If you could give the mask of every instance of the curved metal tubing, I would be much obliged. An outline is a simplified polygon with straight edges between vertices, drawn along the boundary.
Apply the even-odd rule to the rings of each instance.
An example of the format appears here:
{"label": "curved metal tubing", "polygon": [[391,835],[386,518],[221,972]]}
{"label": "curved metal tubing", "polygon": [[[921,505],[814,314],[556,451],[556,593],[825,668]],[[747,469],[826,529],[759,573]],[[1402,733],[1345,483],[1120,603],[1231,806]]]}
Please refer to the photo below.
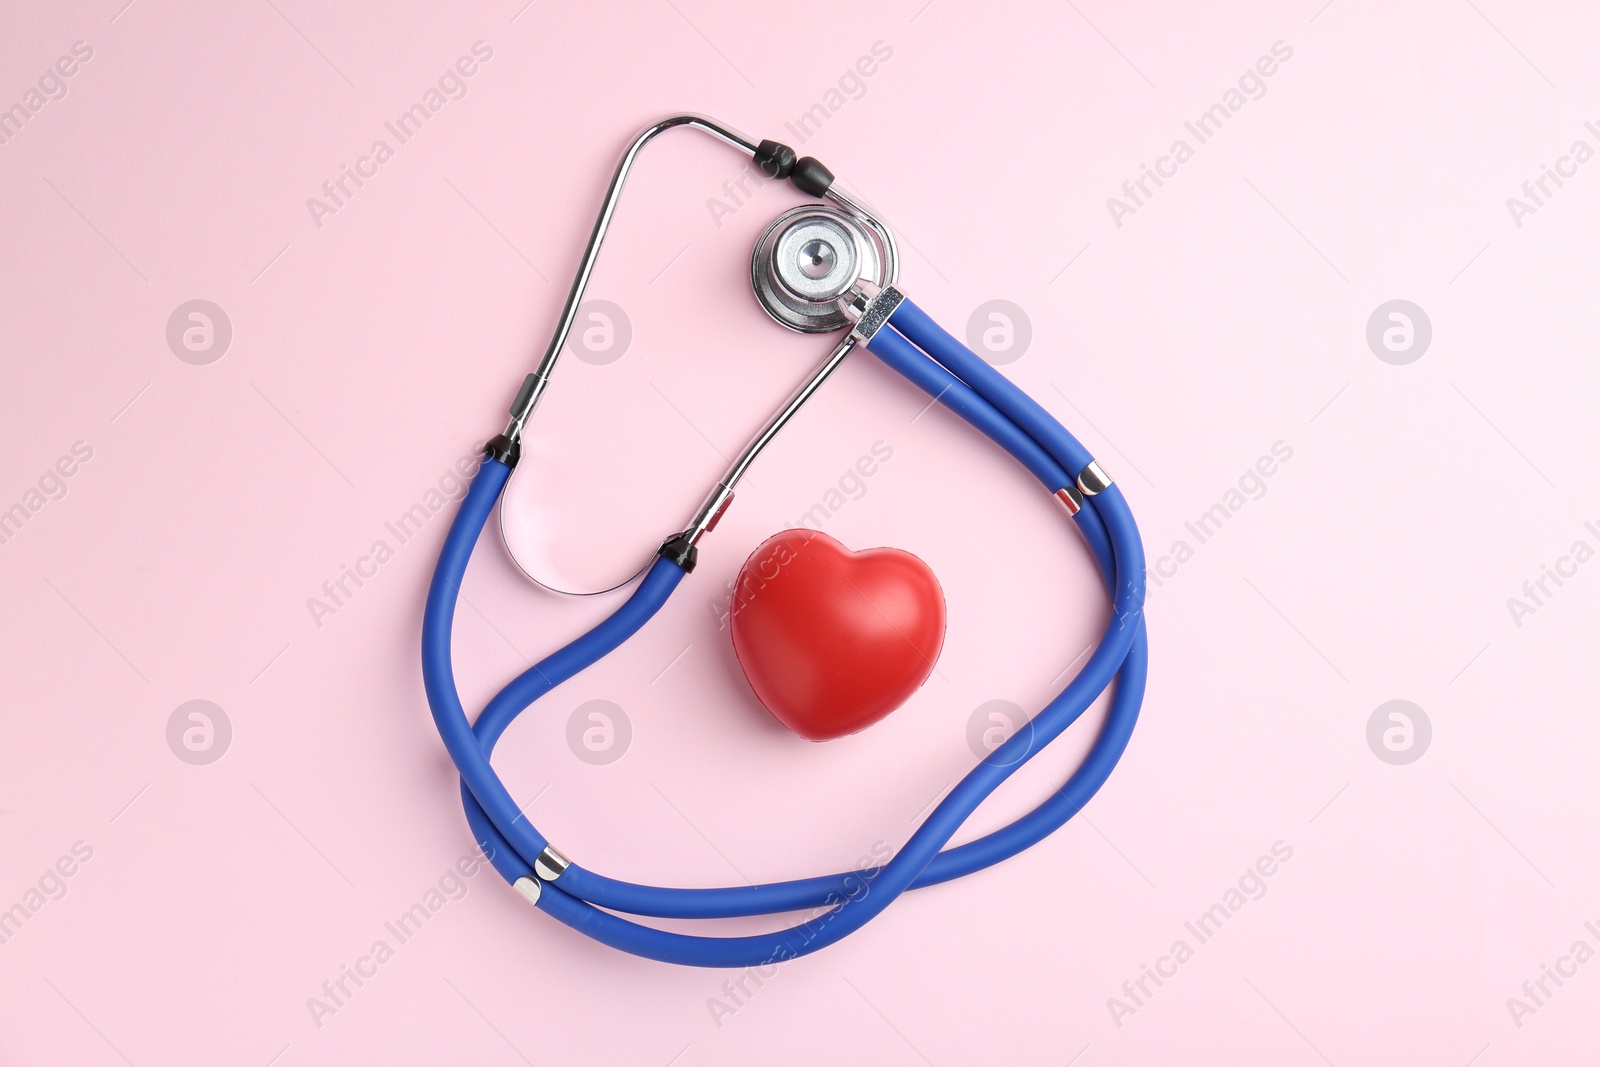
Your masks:
{"label": "curved metal tubing", "polygon": [[[754,158],[759,145],[734,129],[705,116],[689,113],[663,118],[637,134],[620,159],[609,184],[551,341],[537,369],[526,378],[514,401],[505,435],[511,442],[517,442],[547,384],[571,330],[629,172],[645,145],[662,133],[680,126],[699,130]],[[715,525],[732,499],[734,487],[757,456],[854,348],[859,339],[852,334],[841,340],[746,446],[705,500],[683,532],[692,545]],[[898,279],[899,255],[892,233],[869,210],[834,185],[823,197],[863,223],[881,250],[879,287],[888,288]],[[511,553],[514,564],[533,582],[555,592],[581,596],[609,592],[633,581],[645,568],[609,589],[586,592],[563,590],[532,575]],[[504,516],[501,512],[501,533],[504,541]]]}
{"label": "curved metal tubing", "polygon": [[700,130],[753,157],[758,146],[741,133],[708,117],[695,114],[683,114],[665,118],[644,129],[634,138],[620,160],[610,182],[551,341],[533,377],[531,388],[526,385],[517,397],[505,435],[513,443],[520,439],[523,427],[543,392],[573,325],[579,305],[598,257],[625,182],[636,158],[647,143],[668,130],[682,126]]}

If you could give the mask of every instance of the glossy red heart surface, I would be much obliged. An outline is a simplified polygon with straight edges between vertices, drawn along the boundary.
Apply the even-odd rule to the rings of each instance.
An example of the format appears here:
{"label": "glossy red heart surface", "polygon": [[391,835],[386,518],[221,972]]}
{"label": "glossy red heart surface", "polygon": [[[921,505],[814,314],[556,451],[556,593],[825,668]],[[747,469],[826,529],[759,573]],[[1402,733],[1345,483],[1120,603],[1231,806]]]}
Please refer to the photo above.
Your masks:
{"label": "glossy red heart surface", "polygon": [[946,626],[945,602],[939,583],[925,561],[903,550],[882,547],[855,553],[826,533],[791,528],[764,541],[743,564],[732,596],[731,629],[735,654],[758,699],[784,726],[812,741],[828,740],[861,731],[904,703],[928,678],[942,647]]}

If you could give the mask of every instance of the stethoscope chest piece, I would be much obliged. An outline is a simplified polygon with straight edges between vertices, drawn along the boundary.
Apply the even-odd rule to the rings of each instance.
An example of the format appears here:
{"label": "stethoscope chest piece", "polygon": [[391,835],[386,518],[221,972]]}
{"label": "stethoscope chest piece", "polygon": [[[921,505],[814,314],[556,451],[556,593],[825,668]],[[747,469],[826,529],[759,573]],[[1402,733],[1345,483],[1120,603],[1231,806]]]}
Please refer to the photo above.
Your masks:
{"label": "stethoscope chest piece", "polygon": [[764,310],[780,325],[804,333],[824,333],[844,328],[853,322],[839,302],[863,277],[882,284],[882,265],[878,249],[862,225],[844,212],[825,205],[811,204],[794,208],[777,217],[758,239],[751,261],[751,280],[756,295]]}

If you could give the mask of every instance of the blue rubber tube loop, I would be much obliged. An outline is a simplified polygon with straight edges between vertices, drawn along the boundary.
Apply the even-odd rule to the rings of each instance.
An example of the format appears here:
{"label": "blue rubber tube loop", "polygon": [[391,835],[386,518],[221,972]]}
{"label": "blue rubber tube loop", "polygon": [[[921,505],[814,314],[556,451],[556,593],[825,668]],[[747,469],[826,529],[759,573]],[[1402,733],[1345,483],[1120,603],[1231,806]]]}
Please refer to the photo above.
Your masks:
{"label": "blue rubber tube loop", "polygon": [[[425,689],[441,739],[475,798],[516,854],[535,857],[548,843],[521,812],[490,764],[487,756],[467,720],[455,685],[451,657],[451,632],[460,586],[471,552],[510,474],[510,468],[496,459],[486,457],[473,480],[448,533],[428,593],[423,619],[422,656]],[[682,569],[660,558],[622,607],[585,635],[522,674],[507,687],[515,700],[524,692],[545,692],[557,679],[565,680],[608,654],[634,634],[662,605],[684,576]]]}
{"label": "blue rubber tube loop", "polygon": [[[1079,512],[1078,524],[1115,596],[1115,620],[1085,670],[1034,720],[1035,729],[1018,735],[967,775],[891,862],[877,870],[760,886],[710,890],[657,889],[608,880],[574,865],[542,893],[539,907],[602,941],[655,958],[711,966],[746,966],[814,951],[864,924],[905,888],[947,880],[1011,855],[1044,836],[1074,814],[1102,783],[1127,743],[1144,689],[1146,648],[1142,617],[1143,559],[1136,533],[1119,493]],[[493,700],[475,727],[467,727],[449,665],[450,616],[468,556],[510,470],[490,459],[474,483],[451,529],[429,597],[424,629],[424,666],[429,696],[446,745],[462,770],[469,823],[508,881],[525,875],[545,840],[522,817],[487,762],[495,741],[516,713],[553,687],[608,653],[651,618],[683,576],[675,565],[659,560],[629,602],[593,631],[523,674]],[[1052,418],[1025,433],[1012,413],[1022,410],[990,381],[982,381],[983,397],[954,371],[982,378],[947,352],[943,370],[889,329],[881,331],[886,361],[1008,449],[1051,489],[1067,484],[1066,475],[1086,453]],[[1115,674],[1119,678],[1107,719],[1083,764],[1039,809],[1005,829],[940,854],[939,849],[997,784],[1074,721]],[[597,910],[581,899],[643,913],[703,917],[835,904],[833,911],[789,931],[742,938],[705,938],[659,931]]]}
{"label": "blue rubber tube loop", "polygon": [[[1128,742],[1142,700],[1144,685],[1142,665],[1135,674],[1134,664],[1143,662],[1141,633],[1140,655],[1124,661],[1107,718],[1079,769],[1042,808],[1011,826],[939,854],[911,887],[946,881],[1003,860],[1046,837],[1080,809],[1104,781]],[[764,885],[701,889],[685,889],[638,886],[603,876],[574,865],[559,882],[570,893],[598,905],[635,914],[681,918],[748,916],[823,906],[829,897],[845,893],[852,882],[875,874],[876,868]],[[1085,533],[1098,532],[1101,545],[1095,552],[1109,567],[1109,544],[1093,512],[1083,512]],[[488,710],[479,718],[479,726],[489,715]]]}
{"label": "blue rubber tube loop", "polygon": [[[587,635],[522,674],[495,698],[494,706],[521,707],[612,650],[654,613],[683,574],[673,564],[659,560],[646,580],[625,606]],[[450,620],[466,559],[493,502],[490,494],[499,492],[508,471],[491,459],[474,483],[452,529],[431,590],[424,628],[425,647],[435,651],[448,642]],[[436,720],[467,781],[487,783],[486,796],[503,799],[503,810],[516,812],[515,805],[487,764],[495,735],[476,738],[480,747],[475,755],[470,741],[465,749],[459,748],[465,717],[456,698],[448,656],[432,655],[425,657],[425,672]],[[503,875],[513,880],[530,872],[522,856],[536,855],[545,841],[519,813],[511,816],[511,825],[523,827],[524,840],[514,844],[502,838],[472,792],[469,816],[484,848]],[[711,915],[728,913],[704,899],[701,907],[677,914],[706,915],[704,905],[712,904]],[[734,914],[757,914],[774,909],[772,900],[761,901],[761,910],[742,910]],[[827,884],[827,892],[847,891],[847,885]],[[1099,688],[1079,678],[1078,685],[1098,693]],[[711,891],[677,890],[682,895],[702,895]],[[656,583],[658,573],[670,579],[670,585]],[[950,825],[951,833],[965,817],[964,813]],[[1071,702],[1070,689],[1057,702]],[[838,876],[864,880],[868,874]],[[833,879],[816,879],[813,883],[834,883]]]}
{"label": "blue rubber tube loop", "polygon": [[[570,867],[560,882],[573,894],[600,906],[632,913],[666,917],[699,918],[762,914],[820,905],[831,894],[837,894],[845,881],[863,876],[857,872],[766,885],[695,889],[678,889],[643,886],[606,877],[579,867]],[[1059,465],[971,390],[890,330],[880,332],[871,350],[1022,460],[1048,488],[1058,488],[1069,481]],[[1101,764],[1088,760],[1089,772],[1075,778],[1065,796],[1033,823],[1010,827],[936,857],[915,885],[948,880],[1012,855],[1050,833],[1075,812],[1104,779],[1095,780],[1085,793],[1080,791]],[[1120,719],[1103,728],[1107,752],[1126,747]],[[1128,732],[1142,697],[1142,684],[1127,692]],[[1066,698],[1075,704],[1074,719],[1104,686]],[[990,757],[1010,765],[1027,760],[1031,753],[1015,758],[1005,752]],[[1100,525],[1092,513],[1085,512],[1082,521]],[[1102,561],[1107,570],[1112,566],[1107,550]]]}
{"label": "blue rubber tube loop", "polygon": [[968,385],[1029,437],[1045,449],[1075,480],[1077,475],[1093,458],[1086,448],[1035,400],[940,326],[910,300],[903,300],[889,319],[889,324],[915,345]]}

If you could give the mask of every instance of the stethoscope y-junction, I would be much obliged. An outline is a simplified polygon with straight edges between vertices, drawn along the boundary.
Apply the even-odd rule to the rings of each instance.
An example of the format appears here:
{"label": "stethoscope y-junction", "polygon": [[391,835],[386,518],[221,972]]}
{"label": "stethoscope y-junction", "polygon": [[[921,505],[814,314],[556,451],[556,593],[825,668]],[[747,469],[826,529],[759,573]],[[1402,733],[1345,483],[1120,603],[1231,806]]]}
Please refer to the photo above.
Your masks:
{"label": "stethoscope y-junction", "polygon": [[[1035,401],[945,331],[896,289],[899,261],[893,235],[870,211],[838,188],[826,167],[773,141],[753,141],[709,118],[686,114],[665,119],[639,133],[618,163],[547,352],[516,394],[505,431],[493,439],[448,533],[428,593],[421,639],[425,686],[436,724],[460,775],[467,822],[498,872],[537,908],[599,941],[646,957],[682,964],[723,967],[762,966],[815,951],[862,927],[904,891],[951,880],[998,863],[1045,838],[1079,811],[1107,778],[1129,741],[1145,688],[1144,561],[1138,530],[1121,492],[1081,444]],[[886,863],[878,867],[777,883],[709,888],[656,887],[613,879],[581,866],[553,848],[507,790],[489,761],[495,745],[514,718],[535,701],[616,649],[650,620],[695,566],[699,545],[731,502],[736,486],[758,454],[856,347],[862,347],[993,440],[1060,500],[1095,557],[1112,605],[1109,623],[1082,669],[1031,721],[966,774]],[[805,333],[847,332],[724,473],[686,527],[664,541],[628,599],[601,623],[512,680],[470,722],[456,688],[450,638],[458,593],[471,553],[518,460],[522,434],[565,345],[628,173],[645,144],[677,126],[700,130],[751,157],[767,176],[787,180],[819,201],[784,212],[762,233],[751,260],[751,282],[760,304],[779,325]],[[1085,759],[1056,792],[1011,825],[957,846],[945,846],[992,790],[1075,722],[1115,679],[1106,717]],[[665,931],[624,916],[693,919],[764,915],[818,909],[815,917],[772,933],[722,937]]]}

